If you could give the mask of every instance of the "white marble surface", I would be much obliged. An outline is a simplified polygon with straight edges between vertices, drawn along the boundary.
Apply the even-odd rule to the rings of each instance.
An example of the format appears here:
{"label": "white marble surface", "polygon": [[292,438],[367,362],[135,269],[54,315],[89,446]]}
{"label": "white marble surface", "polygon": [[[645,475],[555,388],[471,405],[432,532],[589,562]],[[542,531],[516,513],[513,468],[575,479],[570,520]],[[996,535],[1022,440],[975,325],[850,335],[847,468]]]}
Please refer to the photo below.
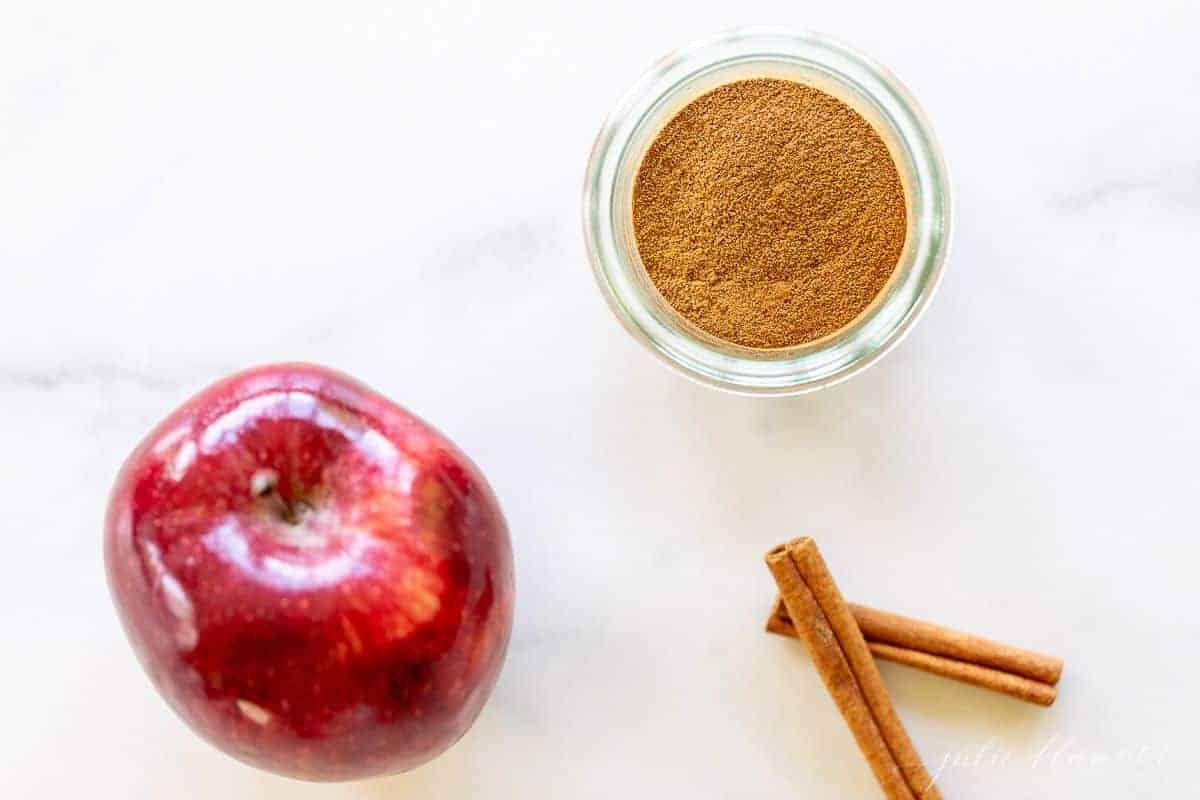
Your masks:
{"label": "white marble surface", "polygon": [[[6,798],[873,798],[874,782],[800,647],[759,632],[773,590],[760,556],[774,542],[802,532],[817,535],[848,596],[1066,656],[1060,702],[1048,711],[895,667],[883,668],[898,708],[949,797],[1191,797],[1200,793],[1197,584],[1200,406],[1200,72],[1195,57],[1200,8],[1191,2],[831,3],[698,2],[330,4],[17,3],[0,7],[0,399],[3,665],[0,669],[0,781]],[[519,608],[509,660],[493,699],[466,739],[437,761],[409,775],[339,787],[296,784],[242,767],[192,736],[152,693],[119,632],[102,577],[99,524],[113,471],[145,429],[195,390],[235,367],[281,359],[314,359],[352,372],[430,419],[472,453],[496,486],[515,534]],[[581,241],[578,204],[584,161],[602,116],[645,66],[670,48],[727,26],[749,22],[811,27],[840,35],[892,67],[920,98],[943,142],[957,194],[957,237],[941,293],[910,339],[869,373],[819,395],[764,401],[721,395],[668,373],[619,330],[593,285]]]}

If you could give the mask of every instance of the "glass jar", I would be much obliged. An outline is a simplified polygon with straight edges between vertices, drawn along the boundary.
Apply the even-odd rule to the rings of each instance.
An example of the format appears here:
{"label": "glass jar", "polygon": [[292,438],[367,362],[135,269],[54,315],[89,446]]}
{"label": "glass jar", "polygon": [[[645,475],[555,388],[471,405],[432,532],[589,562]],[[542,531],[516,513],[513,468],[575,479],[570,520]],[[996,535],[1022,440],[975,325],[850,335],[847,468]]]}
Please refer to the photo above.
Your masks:
{"label": "glass jar", "polygon": [[[890,72],[863,55],[820,34],[761,29],[736,29],[673,52],[654,65],[628,92],[603,125],[588,163],[584,195],[584,226],[590,261],[603,294],[625,329],[666,363],[703,384],[745,394],[768,395],[796,394],[832,385],[857,373],[878,360],[904,337],[932,298],[940,278],[950,241],[951,208],[947,170],[929,125],[913,98]],[[693,99],[722,84],[753,77],[788,78],[823,90],[851,106],[877,129],[896,163],[907,199],[907,239],[897,266],[881,293],[853,322],[826,337],[795,347],[756,350],[715,338],[677,313],[658,293],[639,258],[632,225],[632,190],[642,156],[663,125]]]}

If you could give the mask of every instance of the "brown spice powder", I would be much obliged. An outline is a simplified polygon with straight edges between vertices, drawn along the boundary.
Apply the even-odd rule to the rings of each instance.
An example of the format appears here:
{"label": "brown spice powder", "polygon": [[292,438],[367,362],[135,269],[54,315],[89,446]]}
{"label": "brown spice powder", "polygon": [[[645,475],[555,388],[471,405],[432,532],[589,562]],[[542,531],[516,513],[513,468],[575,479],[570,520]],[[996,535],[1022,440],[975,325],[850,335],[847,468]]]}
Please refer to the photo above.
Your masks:
{"label": "brown spice powder", "polygon": [[803,344],[831,334],[853,321],[878,296],[897,264],[906,239],[905,195],[895,164],[879,134],[859,113],[827,93],[787,79],[750,79],[724,85],[690,102],[664,126],[648,149],[638,170],[633,193],[633,222],[638,251],[652,281],[669,304],[698,327],[719,338],[753,348],[778,348]]}

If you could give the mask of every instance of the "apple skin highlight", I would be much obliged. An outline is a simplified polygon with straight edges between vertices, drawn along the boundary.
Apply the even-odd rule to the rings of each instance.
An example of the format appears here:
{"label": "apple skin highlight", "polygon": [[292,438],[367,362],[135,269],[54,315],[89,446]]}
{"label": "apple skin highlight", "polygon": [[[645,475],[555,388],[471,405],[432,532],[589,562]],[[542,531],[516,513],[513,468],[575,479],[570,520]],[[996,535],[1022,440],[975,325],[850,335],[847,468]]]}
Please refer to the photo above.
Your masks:
{"label": "apple skin highlight", "polygon": [[220,381],[194,397],[160,423],[132,453],[116,478],[105,522],[104,551],[109,586],[122,624],[142,666],[169,705],[201,736],[235,758],[270,771],[306,780],[345,780],[409,770],[441,753],[464,734],[486,702],[500,671],[512,627],[514,584],[511,547],[507,527],[493,492],[475,465],[440,433],[386,398],[345,375],[312,364],[280,364],[247,370]]}

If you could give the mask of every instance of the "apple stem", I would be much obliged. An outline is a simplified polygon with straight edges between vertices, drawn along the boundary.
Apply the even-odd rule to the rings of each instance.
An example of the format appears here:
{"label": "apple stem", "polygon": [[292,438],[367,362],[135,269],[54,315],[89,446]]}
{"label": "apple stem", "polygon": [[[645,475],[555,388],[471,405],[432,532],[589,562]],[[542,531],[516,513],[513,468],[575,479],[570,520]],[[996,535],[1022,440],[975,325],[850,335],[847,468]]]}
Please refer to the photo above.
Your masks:
{"label": "apple stem", "polygon": [[270,508],[284,521],[291,525],[298,525],[301,517],[309,508],[307,503],[300,501],[289,503],[278,490],[278,475],[272,470],[259,470],[251,478],[251,491],[256,497],[266,501]]}
{"label": "apple stem", "polygon": [[277,513],[287,524],[296,525],[299,521],[299,516],[295,508],[284,499],[277,491],[273,491],[270,496],[269,500]]}

